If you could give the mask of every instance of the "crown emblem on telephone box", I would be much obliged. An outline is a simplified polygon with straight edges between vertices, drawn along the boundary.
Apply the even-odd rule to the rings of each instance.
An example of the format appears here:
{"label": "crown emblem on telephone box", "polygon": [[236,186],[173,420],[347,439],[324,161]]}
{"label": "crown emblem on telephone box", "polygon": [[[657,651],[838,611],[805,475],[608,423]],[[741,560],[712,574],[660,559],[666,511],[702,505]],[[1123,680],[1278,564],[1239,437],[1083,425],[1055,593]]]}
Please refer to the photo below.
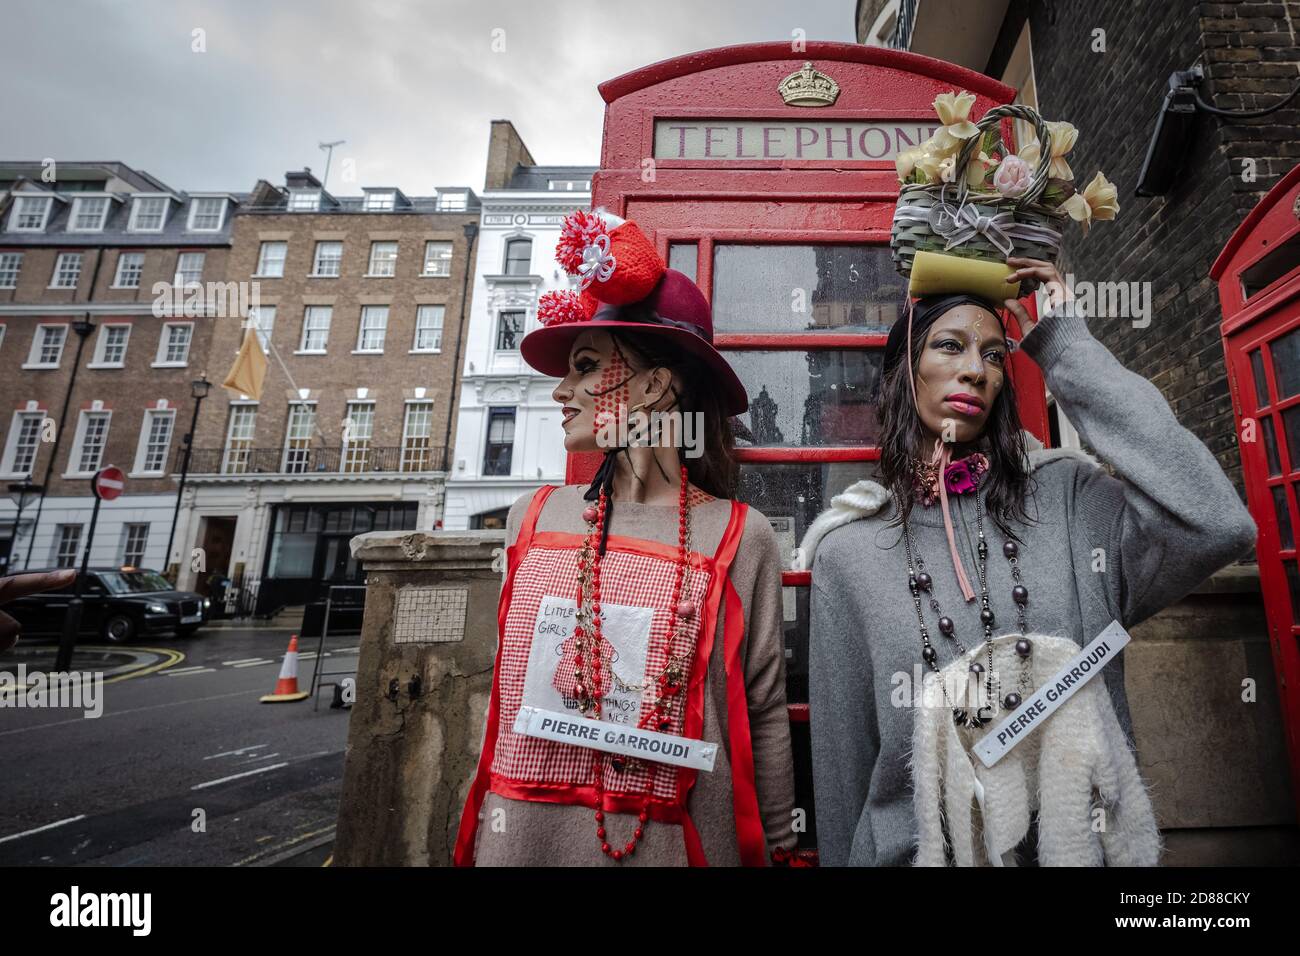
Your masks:
{"label": "crown emblem on telephone box", "polygon": [[778,89],[786,105],[815,107],[832,105],[838,96],[840,89],[838,83],[829,76],[813,68],[811,61],[806,61],[800,69],[787,76],[778,84]]}

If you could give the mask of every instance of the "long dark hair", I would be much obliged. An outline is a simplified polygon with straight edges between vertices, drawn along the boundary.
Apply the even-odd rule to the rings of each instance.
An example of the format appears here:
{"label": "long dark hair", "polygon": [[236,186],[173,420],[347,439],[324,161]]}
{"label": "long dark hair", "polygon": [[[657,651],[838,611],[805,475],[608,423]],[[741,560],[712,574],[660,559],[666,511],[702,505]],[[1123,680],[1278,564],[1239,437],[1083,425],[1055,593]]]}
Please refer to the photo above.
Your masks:
{"label": "long dark hair", "polygon": [[[913,376],[917,373],[923,344],[934,323],[921,326],[914,325],[907,355],[895,363],[882,377],[878,397],[878,411],[881,427],[879,471],[882,483],[890,490],[898,508],[894,524],[900,524],[910,514],[914,504],[913,482],[916,459],[929,459],[930,453],[916,406],[905,361],[911,361]],[[1027,498],[1033,494],[1034,484],[1028,468],[1025,445],[1008,358],[1003,387],[995,399],[979,441],[981,450],[989,460],[989,471],[982,481],[988,484],[986,506],[990,517],[1007,538],[1019,540],[1011,528],[1013,523],[1026,524],[1032,522],[1025,508]]]}
{"label": "long dark hair", "polygon": [[[690,482],[714,497],[731,499],[737,495],[739,468],[734,456],[734,437],[731,419],[727,414],[718,391],[710,387],[711,373],[703,361],[684,349],[678,347],[666,336],[637,330],[619,329],[610,332],[626,357],[639,371],[661,367],[675,373],[682,386],[674,407],[683,414],[697,412],[703,413],[704,432],[702,437],[704,453],[698,457],[686,457],[684,448],[678,448],[679,461],[686,466]],[[637,307],[633,306],[626,310],[630,317]]]}

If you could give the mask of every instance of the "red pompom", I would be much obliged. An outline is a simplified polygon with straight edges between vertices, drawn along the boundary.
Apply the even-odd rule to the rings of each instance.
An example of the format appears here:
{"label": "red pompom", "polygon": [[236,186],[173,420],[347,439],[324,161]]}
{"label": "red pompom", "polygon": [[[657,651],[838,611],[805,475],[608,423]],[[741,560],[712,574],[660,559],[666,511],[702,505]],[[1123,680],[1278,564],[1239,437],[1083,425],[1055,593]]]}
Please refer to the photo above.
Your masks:
{"label": "red pompom", "polygon": [[584,321],[589,317],[587,309],[577,293],[570,291],[553,291],[544,294],[540,297],[538,305],[538,317],[542,324],[547,326]]}
{"label": "red pompom", "polygon": [[564,219],[559,240],[556,249],[556,260],[568,274],[576,275],[583,260],[585,249],[595,243],[598,237],[608,235],[608,225],[601,216],[582,210],[576,210]]}

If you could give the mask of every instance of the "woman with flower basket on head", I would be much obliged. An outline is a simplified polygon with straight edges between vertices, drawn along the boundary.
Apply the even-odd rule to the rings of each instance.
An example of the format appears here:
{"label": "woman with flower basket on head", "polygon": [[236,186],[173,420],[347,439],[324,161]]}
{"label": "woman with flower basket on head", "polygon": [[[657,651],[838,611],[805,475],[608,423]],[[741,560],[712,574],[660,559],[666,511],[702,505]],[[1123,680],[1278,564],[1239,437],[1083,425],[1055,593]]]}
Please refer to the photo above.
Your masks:
{"label": "woman with flower basket on head", "polygon": [[[556,257],[566,271],[581,277],[582,293],[547,293],[538,306],[543,327],[524,337],[521,354],[535,369],[561,379],[553,394],[563,409],[564,446],[569,453],[604,452],[603,463],[590,487],[546,487],[515,502],[507,522],[508,568],[499,609],[500,638],[482,755],[462,816],[454,861],[459,865],[761,865],[792,860],[794,794],[784,672],[780,564],[775,535],[765,516],[731,499],[737,479],[729,418],[747,408],[745,388],[713,345],[708,301],[687,276],[666,266],[637,224],[599,211],[567,217]],[[684,448],[683,415],[702,420],[703,447]]]}
{"label": "woman with flower basket on head", "polygon": [[[1159,861],[1160,835],[1137,764],[1120,654],[990,766],[974,753],[1009,715],[1029,723],[1021,708],[1114,620],[1129,628],[1173,602],[1252,546],[1256,526],[1210,451],[1177,421],[1156,387],[1127,369],[1091,334],[1054,265],[1063,221],[1113,218],[1114,192],[1100,175],[1082,193],[1074,192],[1067,157],[1076,135],[1066,124],[1047,124],[1026,106],[997,107],[974,125],[966,118],[973,96],[946,94],[935,101],[943,126],[929,143],[899,160],[901,191],[892,248],[914,296],[886,340],[879,404],[882,437],[879,479],[851,485],[810,527],[801,550],[812,570],[810,696],[818,848],[824,865],[856,865],[1153,865]],[[1082,452],[1043,448],[1020,428],[1008,355],[1015,347],[1037,364],[1060,408],[1113,473]],[[1040,137],[1013,153],[996,133],[1006,115],[1030,121]],[[1036,323],[1018,298],[1021,290],[1044,286],[1049,307]]]}

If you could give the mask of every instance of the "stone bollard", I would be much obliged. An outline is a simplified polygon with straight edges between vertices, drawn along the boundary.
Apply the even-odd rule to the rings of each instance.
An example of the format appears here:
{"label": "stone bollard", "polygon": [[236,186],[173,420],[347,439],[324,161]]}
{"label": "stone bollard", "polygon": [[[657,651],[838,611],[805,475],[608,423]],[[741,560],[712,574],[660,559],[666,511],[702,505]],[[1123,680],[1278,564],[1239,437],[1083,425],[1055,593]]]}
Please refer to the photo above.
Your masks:
{"label": "stone bollard", "polygon": [[351,714],[333,864],[339,866],[450,866],[462,807],[478,762],[489,699],[497,640],[497,609],[504,565],[504,531],[373,532],[351,539],[352,555],[365,567],[367,590],[354,702]]}

